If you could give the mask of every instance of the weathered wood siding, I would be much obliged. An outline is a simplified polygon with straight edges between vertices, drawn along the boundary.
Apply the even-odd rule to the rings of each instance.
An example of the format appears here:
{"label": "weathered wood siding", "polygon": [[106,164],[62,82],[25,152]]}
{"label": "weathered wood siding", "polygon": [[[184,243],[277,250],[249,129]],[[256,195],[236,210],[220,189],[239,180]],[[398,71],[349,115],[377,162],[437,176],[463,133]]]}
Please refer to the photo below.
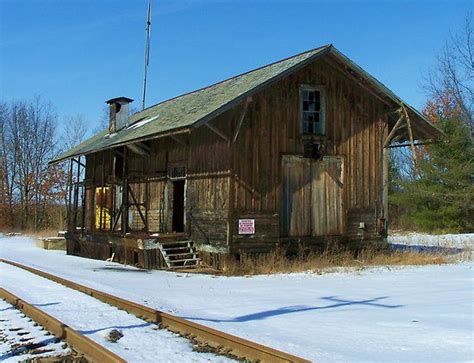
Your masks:
{"label": "weathered wood siding", "polygon": [[[190,156],[188,161],[187,192],[189,231],[193,240],[198,243],[209,244],[226,248],[228,223],[229,195],[229,148],[227,142],[205,126],[194,130],[190,137]],[[231,126],[228,121],[228,113],[227,113],[210,122],[223,132],[229,134]]]}
{"label": "weathered wood siding", "polygon": [[[129,187],[138,204],[143,204],[140,208],[148,223],[149,232],[172,232],[173,183],[168,174],[169,168],[186,166],[185,203],[185,229],[197,243],[208,243],[224,247],[227,240],[230,174],[229,170],[229,144],[208,128],[204,127],[194,130],[191,135],[178,135],[174,138],[162,138],[153,140],[146,143],[150,150],[150,155],[145,157],[127,150],[127,171]],[[86,179],[90,190],[103,184],[110,185],[114,180],[112,173],[113,155],[111,150],[87,156]],[[130,206],[128,217],[130,231],[139,232],[145,228],[137,206]],[[94,200],[86,197],[87,230],[93,230],[94,222]],[[222,121],[228,118],[228,113],[212,121],[227,134],[231,125]],[[122,185],[122,162],[116,162],[116,171],[115,184]],[[121,226],[120,222],[115,230],[120,232]],[[130,193],[129,202],[134,202]]]}
{"label": "weathered wood siding", "polygon": [[[210,121],[211,125],[230,138],[226,140],[204,125],[187,134],[161,138],[145,142],[151,154],[145,158],[127,149],[127,171],[130,185],[139,203],[147,203],[149,232],[171,232],[173,186],[168,174],[172,167],[186,166],[185,204],[185,230],[195,242],[215,246],[223,252],[228,246],[231,252],[262,250],[270,247],[284,235],[303,236],[340,235],[369,238],[375,234],[375,218],[381,214],[382,142],[387,133],[387,111],[384,103],[360,86],[335,66],[324,60],[318,60],[254,95],[235,143],[231,141],[238,125],[242,104]],[[294,197],[293,203],[305,203],[312,206],[310,215],[301,212],[301,218],[290,219],[292,225],[282,225],[282,202],[285,196],[283,159],[285,155],[303,155],[305,142],[313,137],[301,134],[300,109],[300,85],[323,87],[325,94],[325,113],[326,131],[323,137],[314,136],[314,140],[324,146],[323,155],[342,158],[343,171],[339,170],[339,164],[319,169],[319,164],[307,161],[311,175],[322,174],[321,180],[312,180],[312,193],[305,193],[303,186],[295,188],[304,191]],[[113,151],[106,151],[87,156],[87,184],[91,187],[112,182]],[[238,235],[238,218],[256,218],[256,234],[251,236]],[[134,206],[130,211],[129,221],[134,230],[144,227],[138,212]],[[122,162],[117,162],[115,182],[122,183]],[[288,169],[286,174],[304,183],[304,166],[299,176]],[[93,228],[94,213],[90,209],[86,213],[86,223]],[[93,208],[92,192],[86,198],[87,208]],[[365,222],[368,228],[361,233],[359,222]],[[330,175],[341,171],[341,177],[337,180]],[[325,204],[328,198],[333,201],[329,206]]]}
{"label": "weathered wood siding", "polygon": [[[268,229],[269,221],[279,220],[283,190],[281,161],[283,155],[303,155],[305,141],[311,136],[301,135],[299,90],[301,85],[322,86],[325,92],[325,110],[326,132],[322,140],[314,139],[324,144],[324,155],[345,157],[344,172],[346,182],[342,196],[344,209],[343,234],[350,233],[347,229],[362,221],[373,225],[381,209],[381,172],[382,142],[387,120],[385,106],[381,101],[345,75],[334,66],[323,60],[319,60],[287,77],[253,97],[233,151],[233,167],[236,173],[234,218],[256,217],[256,236],[239,236],[234,228],[234,250],[245,249],[257,241],[275,242],[273,237],[278,233],[279,223],[270,223],[273,230]],[[304,217],[299,223],[308,223]],[[234,117],[233,122],[235,128],[236,122]]]}
{"label": "weathered wood siding", "polygon": [[281,223],[280,228],[282,237],[315,236],[336,236],[344,234],[344,225],[345,215],[343,207],[343,157],[325,157],[319,160],[292,156],[285,156],[282,161],[283,185],[283,195],[281,209]]}

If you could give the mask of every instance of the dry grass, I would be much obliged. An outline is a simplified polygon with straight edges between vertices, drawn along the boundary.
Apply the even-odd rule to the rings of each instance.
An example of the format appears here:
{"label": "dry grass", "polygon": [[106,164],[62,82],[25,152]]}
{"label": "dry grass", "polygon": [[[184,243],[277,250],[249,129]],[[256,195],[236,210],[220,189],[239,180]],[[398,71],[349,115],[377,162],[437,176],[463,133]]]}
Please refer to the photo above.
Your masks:
{"label": "dry grass", "polygon": [[454,255],[440,252],[436,253],[431,252],[397,251],[372,247],[367,247],[357,250],[337,247],[327,248],[321,252],[311,251],[301,245],[296,254],[290,255],[283,249],[276,249],[269,253],[256,255],[247,254],[240,256],[240,261],[232,260],[224,271],[224,275],[249,275],[283,273],[312,271],[318,273],[328,272],[335,268],[354,268],[359,270],[369,267],[378,266],[426,265],[451,263],[456,261],[469,259],[471,252],[467,250],[460,254]]}

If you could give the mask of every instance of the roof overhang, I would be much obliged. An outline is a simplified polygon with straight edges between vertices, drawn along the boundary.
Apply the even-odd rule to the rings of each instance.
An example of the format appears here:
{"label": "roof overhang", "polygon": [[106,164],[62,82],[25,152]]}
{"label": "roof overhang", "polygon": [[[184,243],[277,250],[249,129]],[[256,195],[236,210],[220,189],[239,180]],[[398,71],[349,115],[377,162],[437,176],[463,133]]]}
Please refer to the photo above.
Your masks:
{"label": "roof overhang", "polygon": [[[430,142],[440,138],[444,133],[431,123],[418,111],[413,107],[405,102],[382,83],[376,79],[347,57],[332,46],[327,60],[334,62],[346,76],[354,80],[363,88],[372,94],[381,101],[387,105],[389,116],[389,125],[391,129],[397,121],[399,109],[403,107],[406,109],[407,113],[411,120],[411,125],[414,139],[423,142]],[[400,142],[404,142],[409,140],[409,135],[406,127],[402,127],[394,134],[393,141]]]}
{"label": "roof overhang", "polygon": [[[431,141],[440,137],[443,133],[432,124],[420,113],[413,107],[403,101],[384,85],[331,45],[328,45],[312,50],[312,55],[260,83],[256,86],[242,93],[190,123],[185,127],[178,127],[169,129],[163,132],[150,133],[145,135],[138,133],[134,134],[125,132],[125,137],[117,137],[117,141],[113,140],[114,135],[109,135],[107,130],[102,132],[51,161],[51,165],[68,159],[130,144],[163,137],[190,132],[194,128],[200,127],[221,114],[235,107],[270,85],[299,70],[318,59],[322,59],[334,65],[346,76],[354,81],[384,103],[393,114],[389,116],[389,125],[392,129],[397,120],[395,111],[404,106],[411,120],[413,138],[419,141]],[[129,128],[143,120],[156,118],[160,117],[159,110],[157,115],[153,117],[147,110],[131,116],[133,122]],[[394,134],[393,140],[399,142],[407,141],[409,136],[406,129],[400,128]],[[124,135],[122,130],[115,135]],[[148,108],[153,110],[157,105]],[[260,69],[242,74],[244,75]],[[175,97],[177,99],[187,95]],[[153,120],[154,123],[162,120]],[[170,102],[174,99],[162,103]]]}
{"label": "roof overhang", "polygon": [[[48,165],[52,165],[74,158],[95,153],[128,145],[137,144],[150,140],[155,139],[166,137],[171,137],[175,135],[185,134],[190,133],[191,129],[189,128],[181,128],[183,129],[178,129],[167,132],[153,134],[134,139],[130,141],[119,142],[115,143],[111,143],[105,146],[98,145],[95,147],[84,147],[84,143],[90,143],[91,139],[87,140],[83,143],[68,151],[62,154],[56,158],[48,162]],[[106,130],[93,137],[103,138],[107,137],[109,134]],[[139,144],[136,148],[142,148]],[[135,148],[132,146],[133,149],[137,149]]]}

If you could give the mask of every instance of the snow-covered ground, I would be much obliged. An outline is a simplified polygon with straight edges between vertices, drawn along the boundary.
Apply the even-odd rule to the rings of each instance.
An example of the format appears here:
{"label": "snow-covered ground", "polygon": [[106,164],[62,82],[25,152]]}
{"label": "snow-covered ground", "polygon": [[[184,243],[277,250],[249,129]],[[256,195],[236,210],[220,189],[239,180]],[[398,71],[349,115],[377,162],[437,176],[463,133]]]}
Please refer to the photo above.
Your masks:
{"label": "snow-covered ground", "polygon": [[[156,325],[144,321],[126,312],[99,301],[89,296],[15,267],[5,264],[0,264],[0,273],[2,287],[60,320],[66,324],[124,358],[129,362],[225,362],[231,360],[213,355],[194,352],[191,343],[187,340],[166,330],[159,330]],[[119,330],[124,335],[116,342],[112,342],[107,338],[112,330]]]}
{"label": "snow-covered ground", "polygon": [[64,342],[59,341],[52,335],[36,324],[13,306],[0,299],[0,310],[1,314],[0,321],[0,362],[16,362],[28,359],[53,356],[62,356],[70,354],[70,350]]}
{"label": "snow-covered ground", "polygon": [[[473,261],[450,265],[395,268],[381,267],[358,271],[340,272],[320,275],[307,273],[246,277],[228,277],[141,270],[112,263],[69,256],[60,251],[48,251],[35,248],[33,240],[24,237],[0,238],[0,257],[15,260],[100,290],[104,291],[267,345],[319,362],[464,362],[473,361]],[[0,275],[0,285],[4,281]]]}
{"label": "snow-covered ground", "polygon": [[434,235],[419,233],[396,233],[388,236],[388,242],[393,245],[403,245],[415,247],[421,246],[422,247],[433,247],[451,249],[463,249],[474,250],[474,233],[468,234],[456,234]]}

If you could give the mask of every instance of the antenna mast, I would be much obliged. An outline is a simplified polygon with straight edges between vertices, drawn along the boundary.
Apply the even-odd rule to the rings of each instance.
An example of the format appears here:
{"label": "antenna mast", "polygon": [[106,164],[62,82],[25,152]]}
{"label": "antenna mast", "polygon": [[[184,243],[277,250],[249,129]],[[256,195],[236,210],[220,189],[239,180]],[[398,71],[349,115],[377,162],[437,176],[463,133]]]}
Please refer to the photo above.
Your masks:
{"label": "antenna mast", "polygon": [[146,36],[145,54],[144,61],[144,79],[143,88],[142,107],[142,111],[145,107],[146,92],[147,84],[147,72],[149,63],[150,47],[150,32],[151,18],[151,14],[152,0],[149,0],[148,9],[147,21]]}

